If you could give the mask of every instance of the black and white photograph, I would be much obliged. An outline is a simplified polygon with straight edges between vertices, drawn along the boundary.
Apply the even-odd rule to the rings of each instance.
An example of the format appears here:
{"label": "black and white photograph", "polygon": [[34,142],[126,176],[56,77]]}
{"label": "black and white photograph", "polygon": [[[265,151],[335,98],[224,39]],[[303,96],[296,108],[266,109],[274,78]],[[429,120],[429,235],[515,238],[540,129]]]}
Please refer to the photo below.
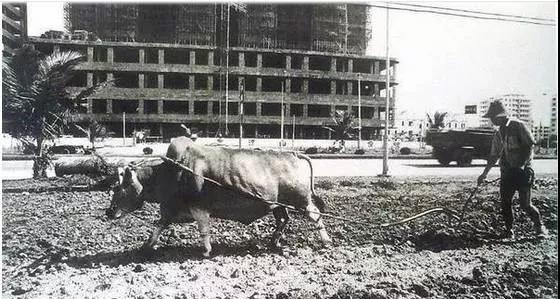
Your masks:
{"label": "black and white photograph", "polygon": [[322,298],[334,299],[499,298],[507,299],[558,298],[558,160],[557,155],[558,1],[147,1],[70,1],[2,2],[2,35],[1,270],[2,298],[240,298],[263,299]]}

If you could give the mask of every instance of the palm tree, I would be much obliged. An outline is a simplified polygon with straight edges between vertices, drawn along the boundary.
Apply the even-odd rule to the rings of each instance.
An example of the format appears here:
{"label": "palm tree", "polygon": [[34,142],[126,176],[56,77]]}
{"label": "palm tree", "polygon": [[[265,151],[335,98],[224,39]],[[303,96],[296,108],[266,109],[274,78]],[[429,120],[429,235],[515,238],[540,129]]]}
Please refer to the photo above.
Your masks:
{"label": "palm tree", "polygon": [[79,103],[96,92],[112,83],[107,81],[87,88],[75,95],[70,94],[65,88],[75,74],[75,67],[84,60],[84,56],[78,52],[70,51],[54,51],[52,54],[45,56],[28,45],[16,50],[14,57],[4,57],[2,72],[2,108],[6,131],[18,139],[33,142],[35,150],[34,167],[34,177],[46,177],[46,170],[51,160],[44,149],[44,140],[51,140],[61,135],[63,130],[72,120],[71,113],[77,109]]}
{"label": "palm tree", "polygon": [[445,112],[441,113],[436,111],[434,114],[433,119],[431,118],[429,114],[427,114],[428,120],[430,127],[430,129],[438,129],[446,127],[444,121],[447,114],[447,112]]}
{"label": "palm tree", "polygon": [[354,137],[354,133],[353,135],[352,132],[358,128],[353,126],[354,119],[354,115],[347,111],[340,110],[336,110],[332,118],[334,123],[334,128],[323,126],[323,128],[327,129],[335,134],[335,140],[340,142],[343,147],[346,140]]}
{"label": "palm tree", "polygon": [[92,151],[95,151],[95,142],[97,138],[103,138],[107,136],[107,131],[105,126],[99,123],[95,120],[89,120],[87,123],[87,128],[85,128],[77,124],[73,124],[83,132],[87,134],[88,139],[91,144],[91,147]]}

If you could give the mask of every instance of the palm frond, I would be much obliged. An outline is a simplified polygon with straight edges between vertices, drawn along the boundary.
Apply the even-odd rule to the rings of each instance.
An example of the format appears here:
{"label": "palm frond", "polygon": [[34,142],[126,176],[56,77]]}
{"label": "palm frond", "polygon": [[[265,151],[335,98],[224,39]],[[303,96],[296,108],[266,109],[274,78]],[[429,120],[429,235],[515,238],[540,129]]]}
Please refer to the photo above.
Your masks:
{"label": "palm frond", "polygon": [[82,100],[87,98],[92,95],[106,88],[114,86],[114,84],[115,80],[106,80],[106,81],[99,83],[85,89],[84,89],[73,98],[74,102],[78,103]]}

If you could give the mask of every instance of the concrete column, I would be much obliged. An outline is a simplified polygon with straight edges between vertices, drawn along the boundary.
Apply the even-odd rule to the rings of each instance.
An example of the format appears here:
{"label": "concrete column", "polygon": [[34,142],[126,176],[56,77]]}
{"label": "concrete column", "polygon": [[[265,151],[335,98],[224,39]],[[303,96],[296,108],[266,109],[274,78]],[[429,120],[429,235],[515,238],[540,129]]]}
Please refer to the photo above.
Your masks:
{"label": "concrete column", "polygon": [[245,57],[244,52],[240,52],[239,55],[239,67],[244,68],[245,66]]}
{"label": "concrete column", "polygon": [[211,91],[212,89],[213,91],[213,80],[214,78],[211,74],[209,77],[208,75],[207,86],[207,90]]}
{"label": "concrete column", "polygon": [[189,64],[191,65],[195,65],[196,63],[196,51],[189,51]]}
{"label": "concrete column", "polygon": [[286,69],[289,70],[291,69],[291,55],[286,55],[285,60],[286,58]]}
{"label": "concrete column", "polygon": [[212,108],[213,110],[213,101],[208,101],[207,106],[208,113],[206,114],[211,115],[213,114],[212,110],[213,112]]}
{"label": "concrete column", "polygon": [[375,62],[374,60],[374,69],[373,73],[377,75],[379,75],[380,71],[380,61],[376,60]]}
{"label": "concrete column", "polygon": [[144,64],[145,62],[145,49],[139,49],[139,64]]}
{"label": "concrete column", "polygon": [[309,81],[308,79],[304,79],[303,82],[302,89],[302,93],[304,94],[308,94],[309,86]]}
{"label": "concrete column", "polygon": [[89,98],[87,100],[87,114],[92,114],[93,110],[92,108],[93,104],[93,99]]}
{"label": "concrete column", "polygon": [[109,63],[113,63],[114,61],[114,54],[113,49],[112,47],[108,47],[107,50],[107,62]]}
{"label": "concrete column", "polygon": [[259,102],[256,102],[256,116],[261,116],[262,112],[262,106],[260,105],[263,105]]}
{"label": "concrete column", "polygon": [[289,78],[285,79],[285,90],[286,94],[292,93],[291,92],[291,80],[292,79]]}
{"label": "concrete column", "polygon": [[353,59],[348,59],[348,71],[349,73],[353,73]]}
{"label": "concrete column", "polygon": [[159,132],[160,136],[163,136],[164,130],[163,129],[163,125],[161,122],[159,125]]}
{"label": "concrete column", "polygon": [[87,62],[93,62],[94,58],[93,60],[94,52],[94,48],[92,46],[88,46],[87,49]]}
{"label": "concrete column", "polygon": [[353,89],[353,85],[351,81],[347,82],[347,91],[348,93],[346,94],[351,95],[352,95]]}
{"label": "concrete column", "polygon": [[332,57],[331,60],[331,65],[330,70],[331,72],[335,72],[337,71],[336,69],[337,59],[336,57]]}
{"label": "concrete column", "polygon": [[330,114],[333,115],[335,114],[336,110],[336,105],[331,105],[330,108]]}
{"label": "concrete column", "polygon": [[108,81],[113,80],[113,73],[107,73],[107,79],[106,80]]}
{"label": "concrete column", "polygon": [[138,114],[144,114],[144,101],[145,101],[144,99],[140,99],[138,103]]}
{"label": "concrete column", "polygon": [[373,85],[374,91],[374,95],[378,97],[379,97],[380,93],[379,83],[378,85],[378,83],[374,83],[374,87]]}
{"label": "concrete column", "polygon": [[262,79],[261,77],[257,77],[256,82],[256,91],[258,92],[262,92]]}
{"label": "concrete column", "polygon": [[159,114],[163,114],[163,100],[158,100],[158,106],[157,113]]}
{"label": "concrete column", "polygon": [[303,116],[301,117],[306,118],[308,117],[308,104],[304,104],[303,107]]}
{"label": "concrete column", "polygon": [[112,99],[107,99],[106,106],[107,104],[106,109],[107,112],[105,113],[111,114],[113,113],[112,104]]}
{"label": "concrete column", "polygon": [[164,56],[165,54],[164,49],[158,49],[158,64],[164,64],[165,62]]}
{"label": "concrete column", "polygon": [[145,75],[143,74],[139,74],[138,77],[139,86],[137,87],[141,88],[145,88]]}
{"label": "concrete column", "polygon": [[370,74],[374,74],[374,65],[373,61],[369,61],[369,72]]}
{"label": "concrete column", "polygon": [[257,55],[257,68],[262,68],[262,55],[263,54],[259,53]]}
{"label": "concrete column", "polygon": [[190,100],[189,102],[188,100],[188,114],[190,115],[194,115],[194,100]]}
{"label": "concrete column", "polygon": [[87,72],[87,87],[92,87],[93,85],[93,73],[91,72]]}
{"label": "concrete column", "polygon": [[331,80],[330,85],[330,94],[335,95],[336,93],[336,80]]}
{"label": "concrete column", "polygon": [[213,66],[214,64],[214,53],[213,51],[209,51],[208,54],[208,64],[209,66]]}
{"label": "concrete column", "polygon": [[54,45],[53,48],[53,52],[60,52],[60,46],[58,45]]}
{"label": "concrete column", "polygon": [[258,138],[258,125],[255,125],[255,137]]}
{"label": "concrete column", "polygon": [[189,90],[194,91],[195,89],[195,75],[189,75],[188,85],[189,89],[188,87]]}
{"label": "concrete column", "polygon": [[161,74],[156,75],[158,76],[158,87],[159,89],[163,89],[164,87],[164,76],[165,75]]}
{"label": "concrete column", "polygon": [[393,79],[396,78],[396,73],[397,67],[396,69],[396,64],[393,64],[392,69],[392,77]]}
{"label": "concrete column", "polygon": [[302,70],[305,71],[309,71],[309,56],[305,56],[303,57],[303,61]]}
{"label": "concrete column", "polygon": [[285,109],[285,124],[290,123],[291,125],[291,104],[284,103]]}

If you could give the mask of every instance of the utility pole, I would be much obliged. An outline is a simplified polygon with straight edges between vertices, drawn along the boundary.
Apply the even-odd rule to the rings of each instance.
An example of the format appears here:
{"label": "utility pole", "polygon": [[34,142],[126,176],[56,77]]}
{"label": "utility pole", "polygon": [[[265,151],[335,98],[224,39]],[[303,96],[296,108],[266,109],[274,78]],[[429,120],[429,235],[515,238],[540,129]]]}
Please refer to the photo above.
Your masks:
{"label": "utility pole", "polygon": [[383,148],[384,152],[383,159],[383,167],[382,176],[388,176],[388,140],[389,134],[388,136],[389,124],[389,109],[390,87],[390,69],[389,71],[390,66],[389,47],[389,4],[387,1],[386,20],[386,84],[385,107],[385,125],[383,143]]}
{"label": "utility pole", "polygon": [[123,133],[122,137],[123,135],[123,146],[127,145],[126,144],[125,134],[126,130],[126,123],[125,119],[126,115],[126,112],[123,112],[122,121]]}
{"label": "utility pole", "polygon": [[229,136],[228,124],[228,120],[229,114],[228,116],[229,108],[229,46],[230,24],[230,2],[228,2],[227,5],[227,19],[226,42],[226,65],[225,88],[225,133],[226,137]]}
{"label": "utility pole", "polygon": [[296,148],[295,147],[295,114],[293,114],[292,117],[292,149]]}
{"label": "utility pole", "polygon": [[362,131],[361,112],[361,77],[362,76],[358,75],[358,149],[362,148],[361,147],[361,139]]}
{"label": "utility pole", "polygon": [[280,143],[280,147],[281,151],[283,150],[283,146],[284,130],[284,79],[281,83],[281,130]]}
{"label": "utility pole", "polygon": [[240,117],[239,130],[239,149],[243,148],[242,147],[243,132],[244,112],[244,106],[243,108],[244,100],[244,79],[240,79],[240,99],[239,104],[240,108],[239,113]]}

